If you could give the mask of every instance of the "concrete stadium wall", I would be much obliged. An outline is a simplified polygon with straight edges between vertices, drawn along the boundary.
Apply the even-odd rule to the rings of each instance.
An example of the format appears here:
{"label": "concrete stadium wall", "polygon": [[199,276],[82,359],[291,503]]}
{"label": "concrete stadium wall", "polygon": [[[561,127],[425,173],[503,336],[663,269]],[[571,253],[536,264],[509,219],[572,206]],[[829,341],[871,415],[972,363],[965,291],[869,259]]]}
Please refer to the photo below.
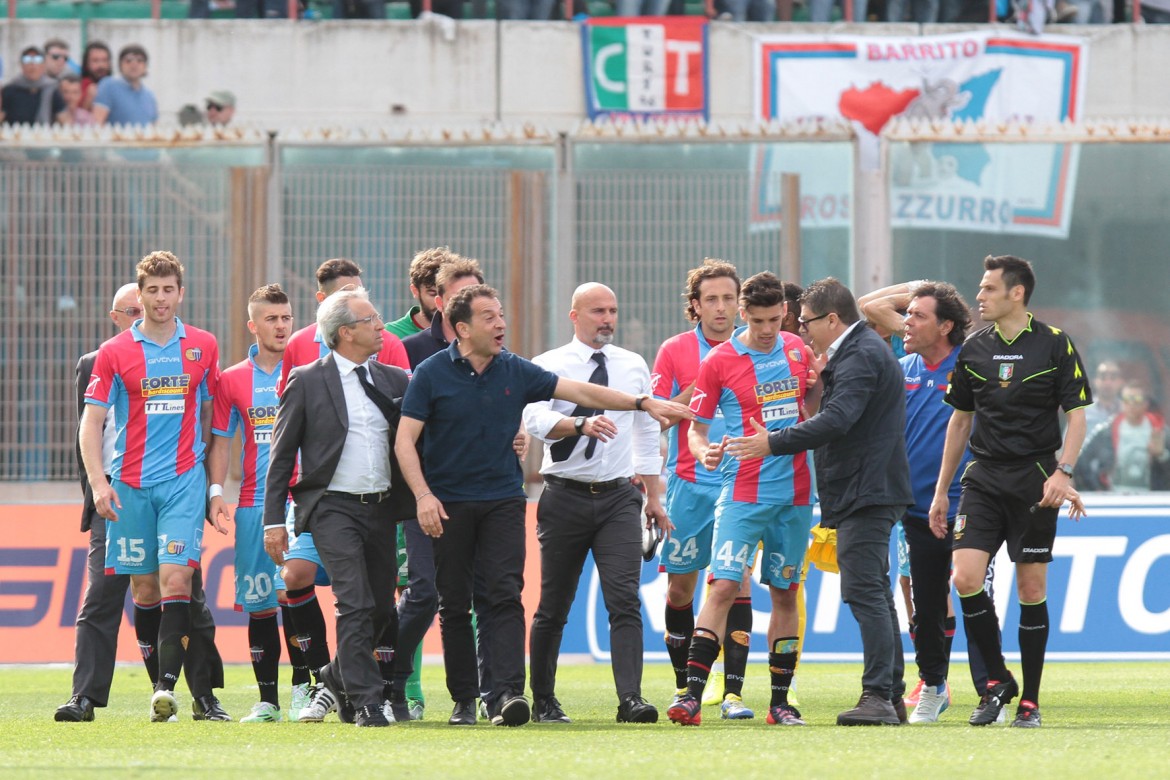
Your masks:
{"label": "concrete stadium wall", "polygon": [[[184,103],[200,103],[209,91],[227,88],[238,94],[238,119],[270,127],[289,125],[477,124],[482,122],[531,123],[562,131],[585,116],[578,26],[564,23],[466,21],[444,25],[433,22],[322,22],[94,20],[88,24],[87,38],[105,40],[114,50],[131,41],[143,44],[151,55],[149,83],[157,95],[164,118],[173,118]],[[1170,117],[1170,26],[1060,26],[1052,31],[1091,40],[1085,118]],[[755,33],[835,33],[886,35],[934,34],[973,29],[966,25],[828,25],[794,24],[744,25],[713,23],[710,30],[711,117],[716,120],[750,121],[752,100],[751,39]],[[0,55],[8,65],[22,45],[58,35],[74,43],[77,54],[83,34],[79,23],[44,20],[0,21]]]}

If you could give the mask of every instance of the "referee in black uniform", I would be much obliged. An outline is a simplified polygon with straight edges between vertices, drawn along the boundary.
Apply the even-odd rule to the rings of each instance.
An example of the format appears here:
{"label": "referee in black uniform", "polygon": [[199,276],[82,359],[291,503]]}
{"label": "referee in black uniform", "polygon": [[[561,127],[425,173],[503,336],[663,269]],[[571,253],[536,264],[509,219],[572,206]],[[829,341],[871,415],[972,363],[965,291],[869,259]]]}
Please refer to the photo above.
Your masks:
{"label": "referee in black uniform", "polygon": [[[968,643],[978,647],[987,665],[989,683],[969,722],[974,726],[994,723],[1002,708],[1018,695],[1022,695],[1012,727],[1040,727],[1039,692],[1049,628],[1046,598],[1046,565],[1051,561],[1059,507],[1069,499],[1074,520],[1085,513],[1079,496],[1071,485],[1071,476],[1086,433],[1085,408],[1093,402],[1082,362],[1069,336],[1058,328],[1041,323],[1026,309],[1036,283],[1031,264],[1015,256],[987,256],[977,299],[982,320],[992,324],[972,335],[961,348],[945,401],[955,409],[948,426],[940,472],[930,512],[931,530],[941,539],[947,532],[948,489],[968,440],[974,458],[962,476],[962,491],[954,524],[954,584],[960,598]],[[1015,565],[1020,609],[1019,641],[1023,682],[1022,691],[1004,662],[994,605],[983,585],[988,562],[1004,542]],[[1067,425],[1062,448],[1058,408],[1064,409]],[[972,435],[974,417],[979,423]]]}

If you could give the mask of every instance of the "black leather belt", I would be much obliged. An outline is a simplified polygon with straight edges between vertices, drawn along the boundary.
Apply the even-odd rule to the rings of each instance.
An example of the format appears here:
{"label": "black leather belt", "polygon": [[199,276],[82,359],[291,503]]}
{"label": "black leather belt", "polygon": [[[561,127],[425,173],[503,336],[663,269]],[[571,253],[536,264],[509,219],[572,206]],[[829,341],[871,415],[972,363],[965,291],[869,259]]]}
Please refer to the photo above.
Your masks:
{"label": "black leather belt", "polygon": [[544,475],[545,482],[552,485],[595,495],[623,487],[630,484],[630,479],[626,477],[600,482],[587,482],[563,478],[555,475]]}
{"label": "black leather belt", "polygon": [[365,504],[378,504],[390,498],[390,490],[374,493],[364,493],[360,494],[338,491],[327,491],[323,492],[325,496],[355,501]]}

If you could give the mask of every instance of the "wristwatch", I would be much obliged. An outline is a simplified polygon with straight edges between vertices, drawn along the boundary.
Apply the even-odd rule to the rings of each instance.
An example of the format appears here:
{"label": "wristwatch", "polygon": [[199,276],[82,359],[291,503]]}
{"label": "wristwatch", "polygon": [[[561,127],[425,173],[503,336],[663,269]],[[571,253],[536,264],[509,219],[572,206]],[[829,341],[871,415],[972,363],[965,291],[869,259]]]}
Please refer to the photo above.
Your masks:
{"label": "wristwatch", "polygon": [[1067,463],[1060,463],[1057,468],[1061,472],[1062,472],[1071,479],[1074,474],[1074,467]]}
{"label": "wristwatch", "polygon": [[639,394],[635,396],[635,407],[636,411],[643,411],[643,403],[651,397],[647,394]]}
{"label": "wristwatch", "polygon": [[584,425],[586,421],[586,416],[579,416],[575,418],[574,423],[575,432],[578,436],[582,434]]}

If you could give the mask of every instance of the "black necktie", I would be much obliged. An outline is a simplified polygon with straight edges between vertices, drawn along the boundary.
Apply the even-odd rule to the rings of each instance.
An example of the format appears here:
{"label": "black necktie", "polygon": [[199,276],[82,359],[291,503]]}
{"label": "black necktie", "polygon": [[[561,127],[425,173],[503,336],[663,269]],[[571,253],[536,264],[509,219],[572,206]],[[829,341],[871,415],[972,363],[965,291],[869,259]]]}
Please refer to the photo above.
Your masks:
{"label": "black necktie", "polygon": [[[571,435],[551,444],[550,451],[553,462],[562,462],[568,459],[581,435]],[[605,356],[602,352],[595,352],[591,358],[597,365],[589,378],[589,383],[608,386],[608,375]],[[588,416],[598,415],[602,411],[578,405],[574,410],[571,417]],[[586,459],[590,459],[596,450],[597,438],[590,438],[584,453]]]}
{"label": "black necktie", "polygon": [[366,395],[380,410],[392,426],[396,426],[400,415],[400,411],[397,404],[388,396],[373,385],[365,365],[359,365],[354,368],[361,385]]}

